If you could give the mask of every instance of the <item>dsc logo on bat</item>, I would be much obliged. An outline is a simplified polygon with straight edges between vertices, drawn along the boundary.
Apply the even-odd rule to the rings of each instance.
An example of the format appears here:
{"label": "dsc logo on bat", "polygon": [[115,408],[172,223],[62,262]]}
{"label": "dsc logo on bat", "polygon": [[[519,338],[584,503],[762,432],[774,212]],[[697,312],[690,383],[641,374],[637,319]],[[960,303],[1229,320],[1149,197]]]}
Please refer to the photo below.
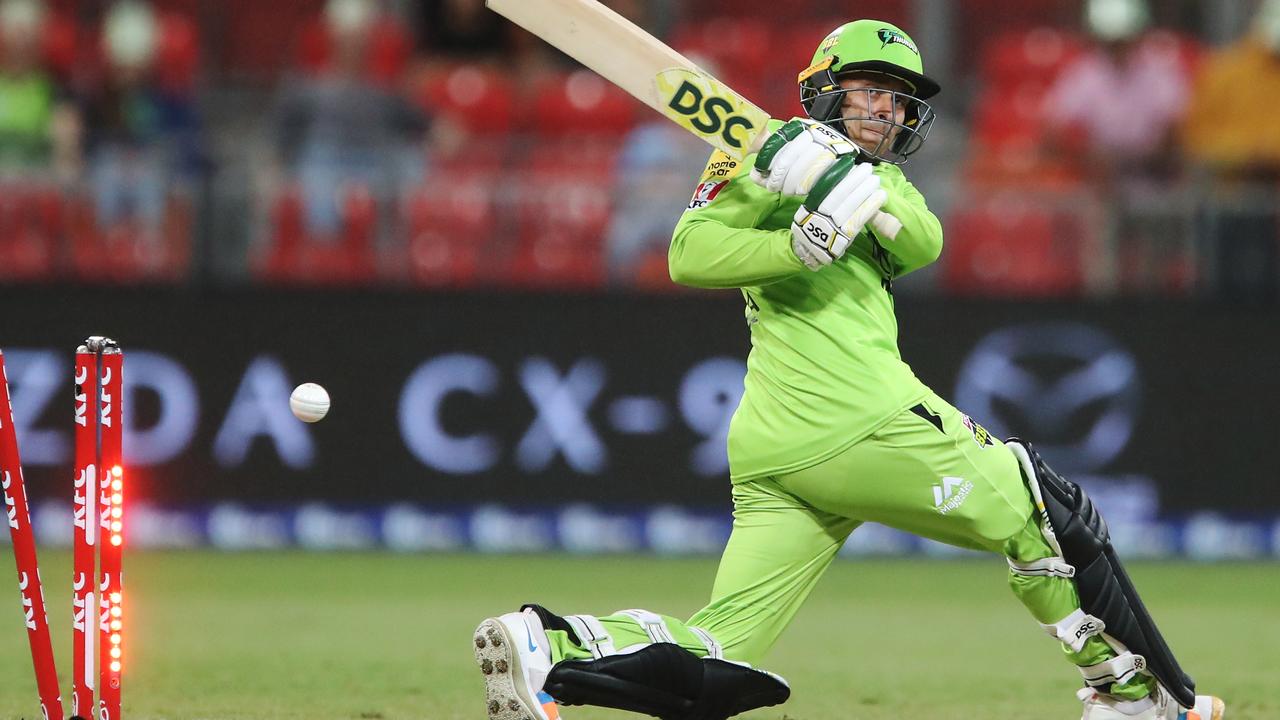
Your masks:
{"label": "dsc logo on bat", "polygon": [[672,68],[655,75],[655,86],[665,114],[679,125],[701,136],[713,145],[738,158],[746,154],[748,145],[756,132],[768,119],[767,114],[712,77],[684,68]]}

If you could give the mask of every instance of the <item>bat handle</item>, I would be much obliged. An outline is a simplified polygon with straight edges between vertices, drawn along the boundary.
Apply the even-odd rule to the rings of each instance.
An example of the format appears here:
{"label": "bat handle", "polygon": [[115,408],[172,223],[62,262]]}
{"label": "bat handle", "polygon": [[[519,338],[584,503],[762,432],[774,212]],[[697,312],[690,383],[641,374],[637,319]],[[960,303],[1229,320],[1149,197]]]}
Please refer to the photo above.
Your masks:
{"label": "bat handle", "polygon": [[872,228],[880,237],[891,241],[895,239],[903,226],[901,221],[888,213],[878,212],[872,219],[870,223]]}

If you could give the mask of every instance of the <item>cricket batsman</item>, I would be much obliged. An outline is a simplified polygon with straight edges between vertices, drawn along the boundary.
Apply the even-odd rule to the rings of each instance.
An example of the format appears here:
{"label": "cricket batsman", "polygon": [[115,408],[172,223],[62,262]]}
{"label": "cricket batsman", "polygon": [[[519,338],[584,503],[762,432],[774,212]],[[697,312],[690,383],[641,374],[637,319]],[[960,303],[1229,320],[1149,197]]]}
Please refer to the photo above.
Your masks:
{"label": "cricket batsman", "polygon": [[1006,556],[1011,589],[1082,677],[1083,720],[1222,720],[1222,700],[1195,692],[1194,682],[1180,667],[1110,544],[1107,526],[1085,492],[1050,468],[1027,441],[999,441],[924,385],[898,354],[893,281],[936,260],[942,248],[941,224],[899,167],[923,146],[936,115],[927,101],[941,90],[925,73],[918,47],[906,33],[885,21],[861,20],[841,26],[824,39],[798,81],[806,118],[777,123],[760,151],[741,165],[717,150],[675,230],[668,258],[673,281],[699,288],[740,288],[752,342],[744,390],[727,437],[735,518],[707,606],[686,621],[635,608],[604,616],[554,614],[537,604],[481,622],[474,637],[476,657],[486,680],[489,717],[494,720],[556,720],[559,705],[589,704],[643,713],[670,720],[717,720],[787,700],[790,690],[782,678],[757,667],[797,612],[850,533],[864,522],[875,522],[957,546]]}

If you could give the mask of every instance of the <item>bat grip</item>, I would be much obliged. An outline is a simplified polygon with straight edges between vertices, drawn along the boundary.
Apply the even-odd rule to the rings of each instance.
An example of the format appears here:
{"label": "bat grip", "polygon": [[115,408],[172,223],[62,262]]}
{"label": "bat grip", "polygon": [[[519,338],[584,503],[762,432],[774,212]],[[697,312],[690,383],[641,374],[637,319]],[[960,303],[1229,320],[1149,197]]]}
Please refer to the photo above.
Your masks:
{"label": "bat grip", "polygon": [[902,222],[895,217],[885,212],[879,212],[870,220],[870,225],[877,235],[884,239],[890,240],[894,240],[903,227]]}

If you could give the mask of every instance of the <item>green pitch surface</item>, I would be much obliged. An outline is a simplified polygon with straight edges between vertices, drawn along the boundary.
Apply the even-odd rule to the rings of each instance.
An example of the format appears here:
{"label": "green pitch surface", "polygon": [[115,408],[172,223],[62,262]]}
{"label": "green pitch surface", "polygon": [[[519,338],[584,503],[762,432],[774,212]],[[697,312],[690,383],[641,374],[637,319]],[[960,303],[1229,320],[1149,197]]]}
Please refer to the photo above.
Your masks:
{"label": "green pitch surface", "polygon": [[[480,676],[473,664],[471,638],[477,621],[536,600],[557,611],[602,613],[637,606],[684,617],[697,609],[708,594],[716,563],[710,559],[435,556],[375,554],[222,554],[192,553],[135,553],[126,559],[125,717],[130,720],[263,718],[481,720],[485,717]],[[791,682],[794,697],[787,705],[747,716],[756,720],[971,720],[1080,717],[1073,694],[1079,678],[1006,590],[1004,562],[838,560],[766,664]],[[1226,697],[1230,720],[1274,720],[1280,710],[1280,565],[1135,564],[1131,571],[1185,665],[1203,689]],[[15,587],[0,593],[0,718],[33,718],[40,714]],[[70,622],[69,554],[46,553],[41,559],[66,703],[69,692]],[[568,720],[636,717],[622,713],[569,708]]]}

